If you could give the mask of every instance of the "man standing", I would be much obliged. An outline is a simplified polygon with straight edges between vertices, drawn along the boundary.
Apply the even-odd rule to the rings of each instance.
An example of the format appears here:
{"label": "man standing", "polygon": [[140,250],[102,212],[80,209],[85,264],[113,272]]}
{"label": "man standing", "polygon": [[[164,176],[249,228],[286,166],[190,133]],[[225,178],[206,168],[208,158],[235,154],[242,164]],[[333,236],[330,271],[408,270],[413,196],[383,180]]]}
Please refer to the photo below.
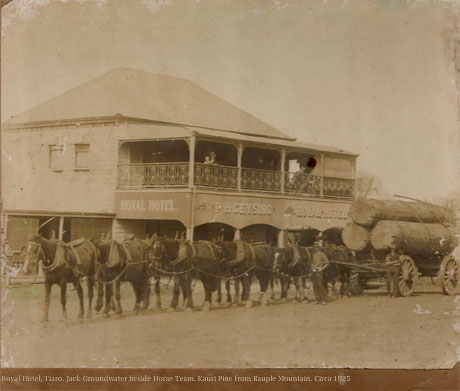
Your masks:
{"label": "man standing", "polygon": [[312,280],[314,293],[316,298],[317,304],[326,304],[326,302],[328,295],[327,289],[324,280],[323,272],[325,268],[329,265],[329,260],[322,248],[321,242],[317,243],[318,247],[312,257],[312,262],[311,266],[312,270]]}
{"label": "man standing", "polygon": [[400,265],[401,264],[400,257],[400,250],[396,251],[395,249],[391,249],[391,252],[386,256],[385,263],[386,268],[387,272],[387,276],[386,280],[387,290],[388,297],[392,297],[396,298],[398,296],[398,292]]}

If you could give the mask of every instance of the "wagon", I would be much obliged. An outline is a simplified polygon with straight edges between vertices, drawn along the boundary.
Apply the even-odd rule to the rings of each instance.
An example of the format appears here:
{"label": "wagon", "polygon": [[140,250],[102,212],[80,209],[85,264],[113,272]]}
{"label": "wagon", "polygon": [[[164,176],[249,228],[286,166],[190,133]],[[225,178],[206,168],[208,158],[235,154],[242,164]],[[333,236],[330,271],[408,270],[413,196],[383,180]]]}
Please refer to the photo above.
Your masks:
{"label": "wagon", "polygon": [[[428,257],[417,254],[403,254],[401,257],[401,263],[398,288],[401,296],[410,296],[413,292],[419,277],[435,277],[439,276],[443,293],[447,295],[453,295],[457,293],[460,285],[459,281],[460,277],[460,263],[453,254],[449,254],[437,257],[437,256]],[[331,261],[347,268],[351,271],[351,289],[353,294],[359,294],[368,287],[369,282],[378,278],[384,278],[386,274],[385,259],[381,258],[379,259],[373,259],[355,260],[355,262],[349,262]]]}

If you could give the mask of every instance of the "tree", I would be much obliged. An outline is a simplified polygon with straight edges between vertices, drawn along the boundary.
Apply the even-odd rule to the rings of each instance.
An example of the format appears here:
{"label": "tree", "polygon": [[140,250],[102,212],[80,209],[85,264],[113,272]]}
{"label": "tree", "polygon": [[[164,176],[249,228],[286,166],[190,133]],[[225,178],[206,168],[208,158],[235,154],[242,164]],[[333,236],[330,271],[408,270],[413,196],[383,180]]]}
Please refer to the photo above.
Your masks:
{"label": "tree", "polygon": [[356,199],[375,198],[388,198],[388,195],[383,191],[383,187],[378,177],[371,173],[363,172],[358,172],[356,180],[356,194],[355,192]]}

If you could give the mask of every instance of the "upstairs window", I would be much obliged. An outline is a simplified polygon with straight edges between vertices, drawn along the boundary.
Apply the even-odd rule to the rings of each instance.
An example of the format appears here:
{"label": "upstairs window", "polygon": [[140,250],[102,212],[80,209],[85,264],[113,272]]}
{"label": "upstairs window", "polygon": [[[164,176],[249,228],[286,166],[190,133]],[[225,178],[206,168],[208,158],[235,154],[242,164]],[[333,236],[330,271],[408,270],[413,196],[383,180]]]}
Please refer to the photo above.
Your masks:
{"label": "upstairs window", "polygon": [[49,148],[49,168],[55,171],[61,171],[64,169],[64,165],[65,145],[63,144],[58,144],[54,145],[50,145]]}
{"label": "upstairs window", "polygon": [[88,144],[76,144],[75,147],[75,168],[78,169],[89,169],[90,167],[89,154],[90,149],[90,145]]}

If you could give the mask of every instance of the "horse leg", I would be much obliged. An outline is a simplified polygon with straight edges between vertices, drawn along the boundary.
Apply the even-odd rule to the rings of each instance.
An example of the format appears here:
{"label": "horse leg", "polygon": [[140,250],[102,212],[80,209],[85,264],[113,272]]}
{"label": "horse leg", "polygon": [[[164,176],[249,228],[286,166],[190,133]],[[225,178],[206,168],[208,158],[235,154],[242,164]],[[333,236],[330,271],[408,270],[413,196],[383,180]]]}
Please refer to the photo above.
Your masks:
{"label": "horse leg", "polygon": [[[231,282],[230,280],[226,280],[225,282],[226,296],[226,306],[231,305],[232,300],[231,293]],[[236,279],[234,283],[236,287]]]}
{"label": "horse leg", "polygon": [[192,279],[191,274],[187,274],[181,277],[180,276],[180,280],[183,285],[185,289],[186,302],[185,307],[185,311],[188,312],[192,312],[193,310],[192,286]]}
{"label": "horse leg", "polygon": [[52,285],[51,283],[45,280],[45,301],[44,305],[43,322],[44,323],[48,322],[48,315],[49,311],[50,297]]}
{"label": "horse leg", "polygon": [[156,311],[160,311],[161,309],[161,305],[160,286],[160,276],[155,276],[155,286],[154,284],[155,301],[154,310]]}
{"label": "horse leg", "polygon": [[217,296],[217,304],[220,306],[222,302],[222,283],[221,279],[218,279]]}
{"label": "horse leg", "polygon": [[151,290],[150,281],[149,277],[148,279],[143,280],[141,286],[141,297],[142,305],[140,309],[145,310],[149,307]]}
{"label": "horse leg", "polygon": [[121,284],[119,280],[118,279],[115,283],[115,291],[116,309],[116,314],[121,315],[122,313],[121,298],[120,287],[121,289]]}
{"label": "horse leg", "polygon": [[[76,283],[74,285],[78,295],[80,307],[78,317],[79,321],[83,321],[84,311],[84,310],[83,289],[80,280],[78,279]],[[64,290],[64,302],[63,309],[65,313],[65,288]],[[61,289],[61,303],[62,301],[62,287]],[[67,285],[64,282],[65,286]]]}
{"label": "horse leg", "polygon": [[303,300],[304,300],[308,303],[309,302],[307,285],[306,284],[306,278],[304,277],[302,277],[302,282],[301,280],[302,286],[303,296],[302,294]]}
{"label": "horse leg", "polygon": [[103,313],[104,311],[104,316],[107,317],[109,316],[111,300],[113,296],[113,285],[112,283],[105,285],[105,303]]}
{"label": "horse leg", "polygon": [[[98,312],[102,309],[103,305],[104,288],[104,284],[102,282],[98,281],[97,288],[97,299],[95,305],[95,311]],[[100,278],[100,274],[98,277]]]}
{"label": "horse leg", "polygon": [[274,301],[276,297],[275,296],[274,285],[275,287],[275,278],[277,277],[272,277],[270,280],[270,292],[271,292],[270,296],[270,300],[273,301]]}
{"label": "horse leg", "polygon": [[138,284],[134,282],[131,283],[135,294],[135,304],[133,310],[135,313],[135,315],[138,315],[139,313],[141,297],[142,293],[141,289],[142,287]]}
{"label": "horse leg", "polygon": [[239,305],[241,300],[240,293],[240,284],[241,282],[243,293],[244,291],[244,287],[242,278],[244,279],[244,277],[241,278],[238,278],[234,280],[234,303],[237,307]]}
{"label": "horse leg", "polygon": [[180,284],[179,277],[175,276],[174,278],[173,295],[171,302],[168,308],[168,312],[170,312],[175,311],[178,305],[179,298],[180,292]]}
{"label": "horse leg", "polygon": [[263,275],[260,281],[260,288],[259,299],[260,305],[265,306],[267,305],[267,299],[265,295],[266,292],[268,288],[270,278],[271,277],[267,275]]}
{"label": "horse leg", "polygon": [[204,311],[209,311],[211,306],[212,292],[212,291],[209,286],[208,288],[208,283],[204,283],[206,282],[202,280],[204,289],[205,291],[205,298],[202,309]]}
{"label": "horse leg", "polygon": [[299,301],[302,302],[304,300],[306,300],[304,286],[304,279],[300,277],[298,278],[299,282]]}
{"label": "horse leg", "polygon": [[294,302],[299,302],[299,289],[300,291],[299,283],[299,279],[296,277],[294,277],[294,282],[295,288],[296,294],[295,292]]}
{"label": "horse leg", "polygon": [[92,305],[94,293],[94,288],[95,280],[90,277],[89,276],[87,281],[88,291],[88,305],[87,318],[92,318]]}
{"label": "horse leg", "polygon": [[253,302],[251,299],[251,291],[250,293],[251,288],[252,278],[250,274],[249,276],[245,277],[245,281],[244,279],[246,290],[245,288],[246,292],[242,295],[244,296],[242,304],[246,306],[247,308],[251,308],[253,306]]}
{"label": "horse leg", "polygon": [[[67,321],[66,302],[66,292],[67,284],[65,280],[61,280],[60,284],[60,295],[62,310],[62,319],[63,321]],[[80,308],[79,318],[80,320],[82,317],[81,310]],[[82,303],[80,303],[80,307],[82,306]]]}

